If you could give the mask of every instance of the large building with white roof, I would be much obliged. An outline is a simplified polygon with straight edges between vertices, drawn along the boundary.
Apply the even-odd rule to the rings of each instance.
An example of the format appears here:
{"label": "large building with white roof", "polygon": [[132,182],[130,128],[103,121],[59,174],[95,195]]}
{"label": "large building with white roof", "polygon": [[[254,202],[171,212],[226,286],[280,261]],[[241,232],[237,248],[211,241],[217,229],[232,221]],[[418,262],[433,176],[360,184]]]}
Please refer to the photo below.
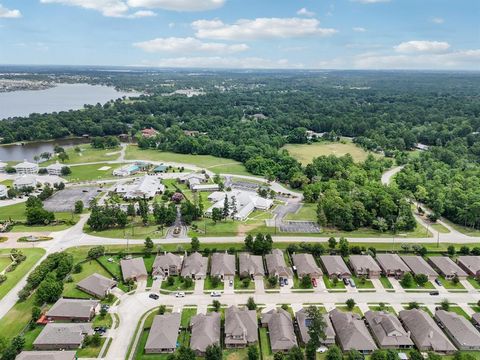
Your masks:
{"label": "large building with white roof", "polygon": [[0,183],[0,198],[6,198],[8,195],[8,189],[5,185],[1,185]]}
{"label": "large building with white roof", "polygon": [[29,162],[27,160],[23,160],[25,161],[14,166],[15,169],[17,174],[21,175],[28,174],[37,174],[39,169],[39,168],[38,164]]}
{"label": "large building with white roof", "polygon": [[[271,208],[273,204],[273,200],[263,198],[254,193],[240,190],[234,190],[229,192],[222,192],[218,191],[214,192],[208,196],[208,199],[214,203],[206,212],[206,216],[211,216],[214,208],[223,209],[224,205],[225,197],[227,197],[230,208],[230,214],[233,214],[233,219],[243,221],[255,210],[267,210]],[[236,211],[232,211],[234,207]]]}
{"label": "large building with white roof", "polygon": [[57,160],[57,162],[46,167],[46,169],[49,175],[55,175],[60,176],[62,173],[62,168],[66,165],[60,164]]}
{"label": "large building with white roof", "polygon": [[165,189],[165,185],[161,184],[160,180],[157,176],[147,175],[142,177],[134,180],[134,182],[130,184],[121,184],[117,186],[116,191],[119,195],[120,194],[123,198],[128,199],[145,198],[150,199],[154,197],[158,193],[163,193]]}
{"label": "large building with white roof", "polygon": [[35,188],[37,184],[37,180],[35,176],[31,175],[21,175],[23,176],[16,177],[13,183],[13,187],[18,190],[18,189],[29,188]]}

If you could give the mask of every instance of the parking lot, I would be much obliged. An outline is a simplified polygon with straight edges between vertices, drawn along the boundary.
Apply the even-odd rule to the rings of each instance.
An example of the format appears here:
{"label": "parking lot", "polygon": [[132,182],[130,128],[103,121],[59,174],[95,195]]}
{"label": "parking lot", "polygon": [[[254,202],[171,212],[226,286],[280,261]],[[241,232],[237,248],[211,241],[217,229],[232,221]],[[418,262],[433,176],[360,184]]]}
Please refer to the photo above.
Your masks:
{"label": "parking lot", "polygon": [[90,201],[98,195],[99,188],[95,187],[79,187],[77,188],[72,188],[66,189],[59,191],[49,198],[44,202],[44,208],[49,211],[58,212],[70,212],[74,210],[74,206],[76,201],[80,200],[84,203],[84,207],[88,208]]}
{"label": "parking lot", "polygon": [[320,227],[315,222],[309,221],[284,221],[278,225],[281,232],[296,233],[316,233],[320,232]]}
{"label": "parking lot", "polygon": [[243,190],[248,191],[256,192],[259,187],[259,185],[255,183],[243,181],[232,181],[231,183],[231,187],[235,189]]}

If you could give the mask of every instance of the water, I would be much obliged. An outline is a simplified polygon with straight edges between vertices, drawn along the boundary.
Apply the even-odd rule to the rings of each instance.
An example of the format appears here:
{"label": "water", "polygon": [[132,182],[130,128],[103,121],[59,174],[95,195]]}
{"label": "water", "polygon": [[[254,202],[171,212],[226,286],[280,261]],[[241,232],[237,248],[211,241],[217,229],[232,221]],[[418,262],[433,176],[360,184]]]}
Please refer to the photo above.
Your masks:
{"label": "water", "polygon": [[138,93],[131,93],[118,91],[111,87],[103,86],[97,86],[86,84],[59,84],[55,87],[44,90],[31,90],[0,93],[0,119],[17,116],[27,116],[33,113],[47,113],[72,110],[77,110],[83,108],[85,104],[89,104],[94,105],[98,103],[103,104],[111,100],[117,99],[124,96],[131,97],[138,96]]}

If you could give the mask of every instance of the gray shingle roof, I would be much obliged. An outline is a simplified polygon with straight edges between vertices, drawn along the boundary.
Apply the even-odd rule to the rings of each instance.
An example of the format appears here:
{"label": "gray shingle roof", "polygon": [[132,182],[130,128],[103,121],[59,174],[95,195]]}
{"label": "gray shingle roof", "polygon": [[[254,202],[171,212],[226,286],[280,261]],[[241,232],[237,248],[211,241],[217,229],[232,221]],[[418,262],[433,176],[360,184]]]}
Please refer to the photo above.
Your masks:
{"label": "gray shingle roof", "polygon": [[349,260],[352,267],[356,272],[360,272],[364,271],[371,272],[380,272],[381,270],[379,266],[372,257],[373,256],[367,255],[350,255]]}
{"label": "gray shingle roof", "polygon": [[274,249],[271,253],[266,255],[265,257],[268,273],[271,276],[293,277],[293,271],[286,265],[283,253],[280,249]]}
{"label": "gray shingle roof", "polygon": [[48,323],[37,337],[33,344],[34,345],[76,345],[80,346],[85,336],[93,334],[92,323]]}
{"label": "gray shingle roof", "polygon": [[363,320],[356,314],[339,311],[337,308],[329,312],[333,326],[335,330],[338,342],[342,350],[346,351],[354,349],[360,351],[373,351],[377,349],[377,347],[366,326]]}
{"label": "gray shingle roof", "polygon": [[476,313],[472,315],[472,320],[474,324],[480,325],[480,313]]}
{"label": "gray shingle roof", "polygon": [[312,277],[319,277],[323,274],[321,270],[316,263],[315,260],[311,254],[305,254],[293,254],[292,257],[293,264],[295,265],[298,276],[301,277],[305,275],[309,275]]}
{"label": "gray shingle roof", "polygon": [[413,309],[411,310],[403,310],[399,312],[399,316],[406,329],[411,332],[411,337],[418,349],[422,351],[427,351],[429,350],[441,352],[447,352],[456,350],[452,343],[448,339],[435,322],[426,312],[418,309]]}
{"label": "gray shingle roof", "polygon": [[475,347],[480,350],[480,332],[464,317],[453,312],[449,312],[442,310],[438,310],[435,314],[436,320],[443,325],[451,337],[456,346],[460,348],[468,348]]}
{"label": "gray shingle roof", "polygon": [[160,254],[162,255],[157,255],[154,261],[152,268],[152,274],[158,274],[163,273],[164,270],[168,270],[171,267],[175,267],[180,270],[182,265],[182,258],[179,256],[175,254],[168,252],[170,253]]}
{"label": "gray shingle roof", "polygon": [[258,327],[256,310],[240,309],[234,306],[231,306],[225,310],[225,344],[244,344],[256,342],[258,341]]}
{"label": "gray shingle roof", "polygon": [[377,254],[376,259],[380,266],[383,270],[385,272],[395,272],[399,271],[402,272],[406,272],[410,271],[408,267],[402,260],[398,254]]}
{"label": "gray shingle roof", "polygon": [[221,317],[219,313],[215,312],[211,312],[206,315],[202,314],[198,314],[191,319],[191,323],[192,333],[190,344],[190,348],[198,352],[204,353],[207,347],[214,344],[219,344],[220,340],[220,327]]}
{"label": "gray shingle roof", "polygon": [[428,276],[438,276],[437,272],[421,257],[419,256],[401,256],[402,259],[415,275],[420,274],[424,274]]}
{"label": "gray shingle roof", "polygon": [[458,264],[464,266],[462,267],[466,269],[473,275],[480,274],[480,256],[459,256],[457,260]]}
{"label": "gray shingle roof", "polygon": [[207,271],[208,259],[197,252],[195,252],[188,256],[184,259],[183,267],[181,273],[182,276],[190,276],[194,275],[199,276],[205,276]]}
{"label": "gray shingle roof", "polygon": [[444,256],[433,256],[429,258],[429,259],[432,264],[445,276],[452,276],[456,275],[460,277],[466,277],[467,273],[448,257]]}
{"label": "gray shingle roof", "polygon": [[272,351],[281,351],[288,350],[297,345],[297,342],[291,317],[289,313],[282,309],[273,309],[262,315],[262,324],[268,324],[269,335]]}
{"label": "gray shingle roof", "polygon": [[335,255],[324,255],[320,257],[323,264],[329,276],[346,274],[351,275],[351,273],[341,256]]}
{"label": "gray shingle roof", "polygon": [[[296,318],[300,333],[302,341],[306,344],[310,340],[310,336],[308,332],[308,320],[306,310],[303,308],[296,313]],[[325,322],[326,327],[325,327],[324,331],[326,338],[322,341],[331,343],[335,341],[335,332],[332,324],[328,314],[324,314],[323,318]]]}
{"label": "gray shingle roof", "polygon": [[75,351],[22,351],[14,360],[74,360],[76,353]]}
{"label": "gray shingle roof", "polygon": [[155,316],[151,327],[147,341],[145,347],[146,350],[151,349],[175,349],[177,344],[178,333],[180,326],[181,317],[180,313],[172,313],[168,314],[160,315]]}
{"label": "gray shingle roof", "polygon": [[98,300],[69,299],[61,298],[47,311],[46,316],[49,317],[55,317],[78,318],[88,318],[92,315],[92,311],[96,308],[99,303]]}
{"label": "gray shingle roof", "polygon": [[210,274],[213,276],[234,276],[236,271],[235,256],[225,253],[213,253],[211,259],[211,267]]}
{"label": "gray shingle roof", "polygon": [[120,263],[124,280],[132,279],[133,278],[146,277],[148,276],[144,261],[141,257],[130,259],[121,259]]}
{"label": "gray shingle roof", "polygon": [[263,264],[263,260],[261,256],[253,255],[246,253],[239,253],[239,273],[242,275],[247,274],[255,276],[264,276],[265,274]]}
{"label": "gray shingle roof", "polygon": [[390,313],[382,311],[367,311],[365,314],[365,318],[376,340],[377,344],[381,347],[399,348],[402,347],[413,346],[413,342],[410,338],[409,334],[405,330],[396,316]]}
{"label": "gray shingle roof", "polygon": [[76,286],[83,289],[89,293],[101,298],[103,298],[108,290],[115,286],[117,283],[116,281],[96,273],[95,273],[80,281]]}

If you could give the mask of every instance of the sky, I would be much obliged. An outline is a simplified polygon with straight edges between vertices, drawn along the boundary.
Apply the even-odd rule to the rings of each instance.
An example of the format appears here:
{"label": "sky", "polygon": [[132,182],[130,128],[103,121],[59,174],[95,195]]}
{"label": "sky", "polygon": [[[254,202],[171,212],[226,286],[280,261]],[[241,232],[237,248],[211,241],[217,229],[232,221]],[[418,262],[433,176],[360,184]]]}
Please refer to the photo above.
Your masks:
{"label": "sky", "polygon": [[362,69],[480,70],[480,0],[0,0],[0,64],[139,66],[202,68]]}

